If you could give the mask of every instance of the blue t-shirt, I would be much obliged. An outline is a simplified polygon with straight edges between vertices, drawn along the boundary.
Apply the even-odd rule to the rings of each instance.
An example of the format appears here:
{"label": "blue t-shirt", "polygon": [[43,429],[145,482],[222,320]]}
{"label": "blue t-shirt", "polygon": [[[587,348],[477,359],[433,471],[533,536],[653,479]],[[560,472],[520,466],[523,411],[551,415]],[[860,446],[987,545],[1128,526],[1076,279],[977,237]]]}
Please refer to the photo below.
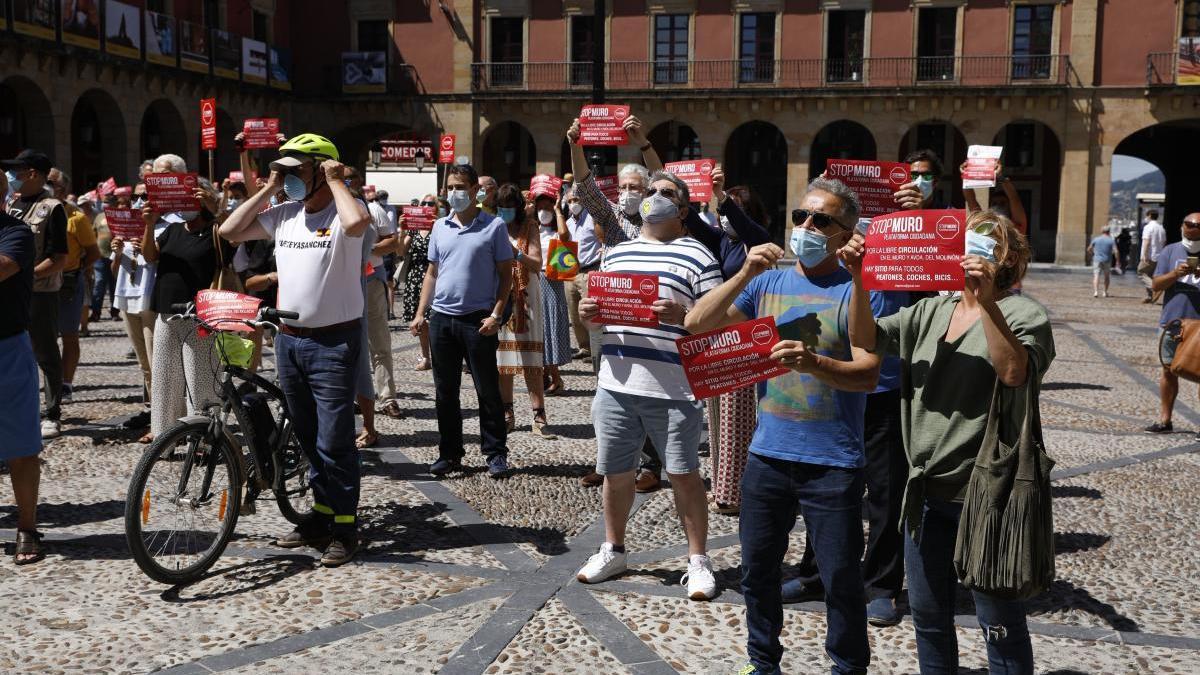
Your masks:
{"label": "blue t-shirt", "polygon": [[9,258],[18,265],[19,271],[0,282],[0,338],[6,338],[27,330],[30,323],[35,249],[34,235],[28,225],[0,209],[0,255]]}
{"label": "blue t-shirt", "polygon": [[1093,263],[1111,263],[1113,259],[1113,252],[1116,245],[1115,241],[1111,236],[1104,234],[1096,237],[1092,240],[1091,245],[1093,249]]}
{"label": "blue t-shirt", "polygon": [[[1166,290],[1163,297],[1163,306],[1160,316],[1160,326],[1164,326],[1177,319],[1200,319],[1200,274],[1189,274],[1182,277]],[[1180,241],[1165,246],[1159,254],[1154,275],[1159,276],[1170,272],[1187,259],[1190,255]]]}
{"label": "blue t-shirt", "polygon": [[[845,468],[858,468],[864,465],[863,437],[865,394],[839,391],[810,375],[790,372],[758,385],[758,421],[749,450],[757,454],[777,459]],[[750,318],[774,316],[782,340],[801,340],[823,356],[843,360],[852,358],[848,329],[848,306],[852,288],[851,275],[840,266],[834,273],[820,277],[806,277],[794,269],[768,271],[753,279],[734,302],[737,309]]]}
{"label": "blue t-shirt", "polygon": [[[869,295],[873,314],[878,319],[897,313],[900,309],[911,305],[909,293],[905,291],[871,291]],[[881,361],[880,373],[877,386],[873,393],[880,393],[898,389],[901,383],[901,359],[897,356],[885,356]]]}
{"label": "blue t-shirt", "polygon": [[437,265],[437,276],[431,309],[440,313],[459,316],[494,309],[500,284],[496,264],[513,260],[513,252],[504,220],[481,210],[469,226],[464,227],[450,217],[437,219],[429,236],[428,261]]}

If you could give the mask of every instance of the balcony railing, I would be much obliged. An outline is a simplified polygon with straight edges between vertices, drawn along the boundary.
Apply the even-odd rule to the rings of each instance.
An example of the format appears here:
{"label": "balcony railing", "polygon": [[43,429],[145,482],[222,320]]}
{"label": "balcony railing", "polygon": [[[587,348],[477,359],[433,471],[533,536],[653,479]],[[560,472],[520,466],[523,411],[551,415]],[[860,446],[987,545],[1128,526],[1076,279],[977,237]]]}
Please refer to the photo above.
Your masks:
{"label": "balcony railing", "polygon": [[[605,64],[606,88],[614,90],[676,89],[734,89],[762,87],[797,89],[829,87],[914,87],[944,85],[983,87],[1010,86],[1067,86],[1070,63],[1067,55],[989,56],[884,57],[851,59],[611,61]],[[587,62],[472,63],[474,92],[539,91],[548,92],[590,88],[592,83],[592,64]]]}
{"label": "balcony railing", "polygon": [[1147,86],[1176,85],[1176,72],[1178,56],[1178,52],[1160,52],[1147,54]]}

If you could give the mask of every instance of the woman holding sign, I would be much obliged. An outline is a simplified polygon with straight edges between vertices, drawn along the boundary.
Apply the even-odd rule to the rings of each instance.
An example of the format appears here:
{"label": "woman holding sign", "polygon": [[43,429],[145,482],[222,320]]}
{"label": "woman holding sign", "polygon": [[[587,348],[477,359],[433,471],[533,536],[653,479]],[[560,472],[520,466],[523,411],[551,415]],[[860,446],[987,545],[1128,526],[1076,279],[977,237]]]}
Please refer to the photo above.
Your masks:
{"label": "woman holding sign", "polygon": [[[953,563],[964,493],[984,439],[995,381],[999,394],[1000,433],[1005,442],[1014,440],[1025,418],[1025,387],[1037,385],[1055,356],[1051,325],[1042,305],[1010,292],[1025,274],[1030,258],[1029,244],[1010,219],[991,211],[980,211],[967,218],[966,254],[960,262],[966,277],[962,294],[924,299],[890,316],[875,320],[863,282],[862,265],[865,243],[858,233],[838,253],[855,280],[850,305],[850,337],[854,347],[902,358],[902,429],[911,470],[904,497],[905,563],[921,672],[955,672],[959,659],[954,623],[956,578]],[[977,617],[985,636],[991,672],[1033,673],[1033,658],[1023,602],[973,591]]]}
{"label": "woman holding sign", "polygon": [[[405,227],[404,216],[400,215],[398,225],[403,234],[397,254],[398,259],[405,259],[402,319],[405,325],[410,325],[415,318],[424,279],[428,265],[429,237],[427,233]],[[428,332],[422,332],[419,337],[421,356],[414,366],[414,371],[431,370],[429,339]],[[439,204],[436,195],[426,194],[420,202],[420,206],[430,208],[438,208]],[[438,217],[445,217],[445,211],[438,211]]]}

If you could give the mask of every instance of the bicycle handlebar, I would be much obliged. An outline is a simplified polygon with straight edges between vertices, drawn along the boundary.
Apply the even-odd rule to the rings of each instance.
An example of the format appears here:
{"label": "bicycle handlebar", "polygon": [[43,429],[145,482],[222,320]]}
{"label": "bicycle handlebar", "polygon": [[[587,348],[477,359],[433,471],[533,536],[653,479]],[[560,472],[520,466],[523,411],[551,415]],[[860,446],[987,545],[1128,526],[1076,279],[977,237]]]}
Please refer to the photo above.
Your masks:
{"label": "bicycle handlebar", "polygon": [[[258,314],[258,320],[237,320],[256,329],[278,330],[278,326],[270,321],[282,319],[297,320],[300,315],[296,312],[267,307],[262,307]],[[172,303],[169,308],[173,315],[166,319],[167,322],[186,319],[190,319],[206,325],[195,313],[194,303]]]}

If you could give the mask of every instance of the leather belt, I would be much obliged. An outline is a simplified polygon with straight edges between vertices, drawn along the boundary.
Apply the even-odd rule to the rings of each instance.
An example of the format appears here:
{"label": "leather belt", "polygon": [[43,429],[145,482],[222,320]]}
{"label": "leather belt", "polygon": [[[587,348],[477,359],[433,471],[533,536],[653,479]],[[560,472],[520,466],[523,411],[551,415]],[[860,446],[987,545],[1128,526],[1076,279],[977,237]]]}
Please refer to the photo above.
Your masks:
{"label": "leather belt", "polygon": [[304,327],[292,326],[285,324],[281,325],[281,330],[286,334],[297,337],[311,337],[341,331],[346,329],[358,327],[360,319],[354,319],[344,322],[317,327]]}

